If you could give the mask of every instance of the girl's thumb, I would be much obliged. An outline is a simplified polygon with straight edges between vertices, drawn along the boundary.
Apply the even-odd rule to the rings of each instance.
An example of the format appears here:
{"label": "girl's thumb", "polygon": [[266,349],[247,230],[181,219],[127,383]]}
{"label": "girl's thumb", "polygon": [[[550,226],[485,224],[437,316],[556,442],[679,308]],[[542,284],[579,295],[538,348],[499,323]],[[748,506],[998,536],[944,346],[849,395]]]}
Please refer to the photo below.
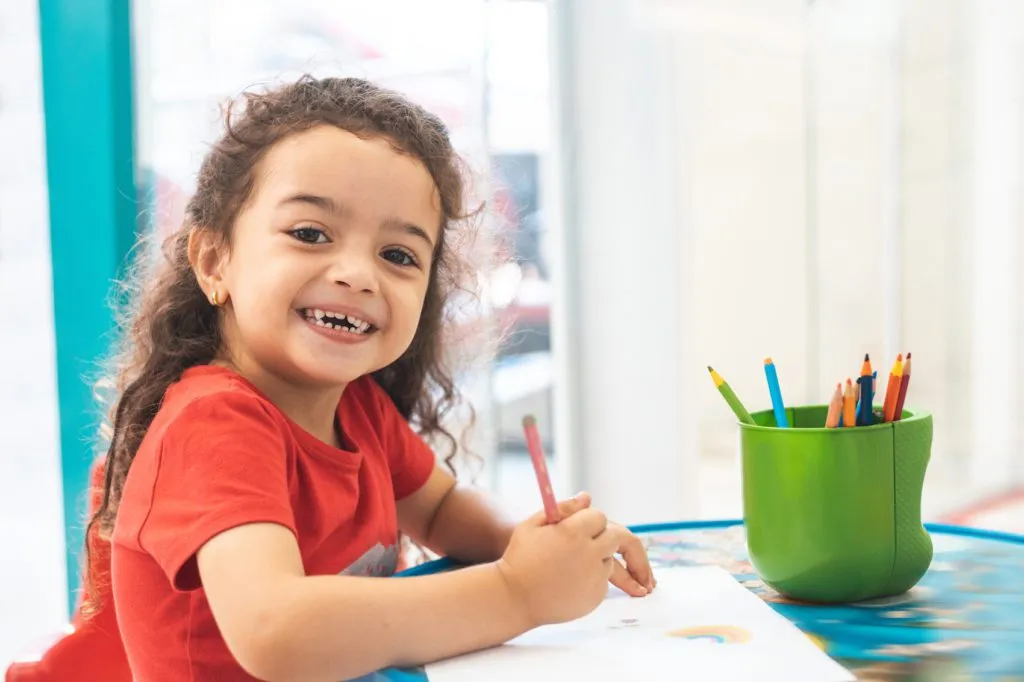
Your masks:
{"label": "girl's thumb", "polygon": [[590,494],[586,492],[579,492],[574,497],[558,502],[558,509],[563,519],[590,506],[592,501]]}
{"label": "girl's thumb", "polygon": [[[592,500],[590,494],[585,492],[580,492],[571,498],[559,501],[556,506],[557,506],[559,517],[558,521],[563,520],[569,516],[590,506]],[[549,523],[547,519],[545,511],[541,510],[531,516],[529,520],[532,524],[541,526]]]}

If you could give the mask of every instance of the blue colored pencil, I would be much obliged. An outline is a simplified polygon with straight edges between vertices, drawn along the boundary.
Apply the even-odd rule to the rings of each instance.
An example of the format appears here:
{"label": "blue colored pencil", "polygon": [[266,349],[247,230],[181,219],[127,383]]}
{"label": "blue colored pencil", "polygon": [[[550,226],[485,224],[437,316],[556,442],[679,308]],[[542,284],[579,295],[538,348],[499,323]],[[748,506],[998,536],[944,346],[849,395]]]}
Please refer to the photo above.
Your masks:
{"label": "blue colored pencil", "polygon": [[764,365],[769,391],[774,412],[776,424],[779,428],[788,428],[789,424],[781,394],[776,368],[771,358],[765,358]]}

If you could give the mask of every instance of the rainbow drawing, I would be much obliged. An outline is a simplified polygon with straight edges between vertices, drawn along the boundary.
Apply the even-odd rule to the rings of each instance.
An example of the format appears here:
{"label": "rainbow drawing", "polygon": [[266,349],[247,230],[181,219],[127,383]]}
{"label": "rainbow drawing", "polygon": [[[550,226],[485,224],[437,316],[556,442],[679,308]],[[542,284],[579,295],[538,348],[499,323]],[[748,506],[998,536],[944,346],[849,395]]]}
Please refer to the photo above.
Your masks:
{"label": "rainbow drawing", "polygon": [[751,632],[743,628],[725,625],[712,625],[679,629],[668,632],[668,636],[691,640],[705,641],[722,644],[739,644],[747,642],[752,638]]}

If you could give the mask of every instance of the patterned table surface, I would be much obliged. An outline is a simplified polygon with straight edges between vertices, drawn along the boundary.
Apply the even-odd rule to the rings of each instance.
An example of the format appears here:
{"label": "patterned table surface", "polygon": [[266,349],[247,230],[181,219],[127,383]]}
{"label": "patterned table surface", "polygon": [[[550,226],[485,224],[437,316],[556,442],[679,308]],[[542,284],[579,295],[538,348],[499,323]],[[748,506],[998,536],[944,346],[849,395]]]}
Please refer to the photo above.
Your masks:
{"label": "patterned table surface", "polygon": [[[632,529],[644,538],[653,566],[720,565],[740,582],[806,633],[810,638],[861,681],[961,681],[1024,682],[1024,537],[948,526],[927,526],[934,543],[934,557],[929,569],[918,585],[904,595],[852,605],[822,606],[794,603],[762,584],[748,560],[744,529],[739,520],[642,526]],[[371,678],[393,680],[425,680],[422,671],[389,671]],[[430,572],[446,566],[442,561],[415,568],[408,573]]]}
{"label": "patterned table surface", "polygon": [[748,559],[744,528],[736,522],[708,527],[676,527],[644,534],[652,561],[656,566],[719,565],[812,638],[824,650],[863,681],[963,681],[1024,682],[1024,537],[978,532],[962,528],[928,526],[934,545],[934,557],[926,576],[907,593],[892,598],[841,606],[818,606],[792,602],[762,584]]}

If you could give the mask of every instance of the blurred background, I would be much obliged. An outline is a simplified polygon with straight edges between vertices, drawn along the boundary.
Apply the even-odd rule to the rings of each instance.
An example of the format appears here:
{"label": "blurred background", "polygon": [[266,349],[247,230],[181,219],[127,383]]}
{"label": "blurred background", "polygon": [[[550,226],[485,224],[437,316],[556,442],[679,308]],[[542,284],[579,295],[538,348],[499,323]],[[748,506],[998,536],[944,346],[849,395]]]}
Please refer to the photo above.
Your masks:
{"label": "blurred background", "polygon": [[0,664],[64,624],[73,592],[95,418],[86,381],[110,339],[109,289],[137,231],[170,231],[179,224],[201,157],[221,127],[219,108],[227,98],[306,73],[365,76],[403,92],[442,117],[475,174],[474,193],[489,200],[488,222],[515,247],[507,262],[481,280],[482,295],[465,320],[509,331],[499,350],[459,377],[478,414],[470,446],[484,461],[477,477],[517,516],[541,507],[519,424],[524,412],[537,414],[558,491],[590,490],[612,517],[625,523],[742,517],[736,421],[707,376],[707,364],[719,369],[751,410],[770,407],[762,360],[774,358],[787,404],[823,403],[869,352],[882,385],[897,352],[914,352],[908,406],[933,412],[936,433],[924,494],[924,520],[1024,532],[1024,430],[1018,420],[1024,327],[1022,164],[1024,157],[1024,4],[1010,0],[378,0],[4,0],[0,8],[0,515]]}

